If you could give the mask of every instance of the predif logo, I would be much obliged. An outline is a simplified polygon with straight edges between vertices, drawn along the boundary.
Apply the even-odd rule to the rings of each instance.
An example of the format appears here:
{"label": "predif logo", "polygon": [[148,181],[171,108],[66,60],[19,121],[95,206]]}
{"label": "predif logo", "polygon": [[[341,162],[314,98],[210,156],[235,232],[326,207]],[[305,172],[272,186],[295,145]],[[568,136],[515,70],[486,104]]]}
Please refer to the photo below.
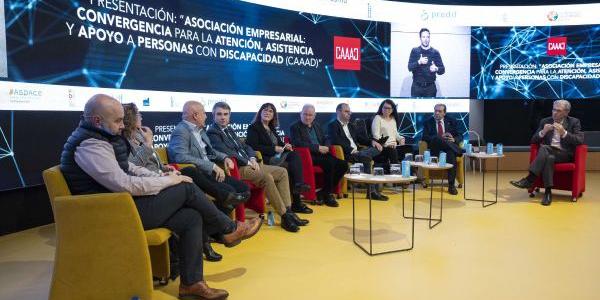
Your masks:
{"label": "predif logo", "polygon": [[361,70],[361,38],[355,38],[338,36],[334,36],[334,70]]}
{"label": "predif logo", "polygon": [[549,37],[547,41],[547,55],[550,56],[565,56],[567,53],[567,37]]}

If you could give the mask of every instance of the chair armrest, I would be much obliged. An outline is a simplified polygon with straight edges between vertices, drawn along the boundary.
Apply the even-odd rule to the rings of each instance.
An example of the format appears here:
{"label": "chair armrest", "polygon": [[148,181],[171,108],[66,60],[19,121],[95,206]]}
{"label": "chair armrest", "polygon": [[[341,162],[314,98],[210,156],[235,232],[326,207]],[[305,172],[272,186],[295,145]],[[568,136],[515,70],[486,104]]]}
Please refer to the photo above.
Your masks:
{"label": "chair armrest", "polygon": [[420,141],[419,144],[419,153],[421,156],[425,152],[428,147],[428,143],[424,141]]}
{"label": "chair armrest", "polygon": [[588,145],[578,145],[575,150],[574,156],[575,170],[576,173],[583,172],[585,172],[588,149]]}
{"label": "chair armrest", "polygon": [[342,146],[340,145],[331,145],[330,148],[330,152],[337,158],[341,160],[345,160],[344,152]]}
{"label": "chair armrest", "polygon": [[103,193],[89,194],[79,195],[59,196],[55,198],[55,201],[62,200],[60,201],[76,200],[82,203],[87,203],[83,201],[98,201],[98,203],[102,202],[106,202],[108,203],[116,201],[114,200],[125,201],[133,201],[131,194],[127,192],[111,192],[107,193]]}
{"label": "chair armrest", "polygon": [[240,180],[241,176],[239,171],[239,167],[237,161],[238,160],[234,157],[230,157],[230,158],[233,162],[233,167],[232,169],[224,168],[224,169],[228,175],[236,179]]}
{"label": "chair armrest", "polygon": [[539,148],[539,144],[530,144],[530,157],[529,161],[530,163],[536,158]]}
{"label": "chair armrest", "polygon": [[262,166],[264,163],[262,153],[259,151],[255,151],[255,154],[256,158],[260,163]]}
{"label": "chair armrest", "polygon": [[[298,154],[302,162],[303,172],[303,176],[305,181],[309,180],[310,182],[311,178],[314,183],[314,171],[312,157],[310,151],[310,149],[306,147],[294,147],[294,151]],[[309,184],[311,183],[306,182]]]}

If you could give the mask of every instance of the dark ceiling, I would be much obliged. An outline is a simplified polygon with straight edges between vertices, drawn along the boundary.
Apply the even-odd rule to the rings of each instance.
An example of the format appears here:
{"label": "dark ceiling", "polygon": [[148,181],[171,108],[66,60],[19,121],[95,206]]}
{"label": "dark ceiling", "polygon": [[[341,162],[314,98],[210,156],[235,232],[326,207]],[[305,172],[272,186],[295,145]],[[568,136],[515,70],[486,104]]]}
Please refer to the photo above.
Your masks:
{"label": "dark ceiling", "polygon": [[429,4],[452,5],[473,5],[496,6],[521,6],[540,5],[554,5],[577,4],[583,4],[600,3],[599,1],[579,0],[529,0],[531,1],[523,0],[482,0],[478,1],[458,0],[431,0],[409,1],[387,0],[397,2],[418,3]]}

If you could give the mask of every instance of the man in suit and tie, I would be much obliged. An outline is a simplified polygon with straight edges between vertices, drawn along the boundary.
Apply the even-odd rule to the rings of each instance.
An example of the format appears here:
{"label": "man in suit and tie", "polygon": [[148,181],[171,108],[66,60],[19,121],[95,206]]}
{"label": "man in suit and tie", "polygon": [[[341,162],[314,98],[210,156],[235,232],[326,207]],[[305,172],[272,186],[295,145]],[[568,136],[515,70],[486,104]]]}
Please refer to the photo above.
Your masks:
{"label": "man in suit and tie", "polygon": [[[381,153],[383,146],[376,141],[363,134],[358,134],[354,125],[350,122],[352,113],[347,103],[339,103],[336,108],[336,119],[329,123],[328,128],[330,144],[335,145],[340,145],[343,149],[345,159],[349,162],[356,163],[362,163],[366,173],[371,173],[373,158]],[[379,193],[375,185],[368,186],[368,194],[372,200],[388,200],[388,197]],[[359,146],[363,146],[363,149],[359,149]]]}
{"label": "man in suit and tie", "polygon": [[455,184],[457,165],[457,157],[462,156],[462,150],[459,145],[463,142],[463,137],[462,133],[458,132],[456,120],[446,116],[446,104],[436,104],[434,108],[434,116],[425,121],[423,131],[422,140],[427,143],[432,155],[439,156],[440,151],[446,152],[446,161],[454,166],[448,170],[448,193],[452,195],[457,195],[458,193]]}
{"label": "man in suit and tie", "polygon": [[300,219],[291,209],[291,197],[287,169],[278,166],[266,165],[260,165],[256,158],[256,152],[249,146],[238,139],[234,131],[229,127],[231,114],[231,108],[226,102],[218,102],[213,107],[213,118],[215,122],[210,127],[207,133],[212,143],[216,149],[231,157],[235,157],[238,163],[241,179],[249,181],[256,185],[265,189],[266,196],[277,214],[281,217],[281,227],[287,231],[292,232],[297,232],[300,226],[304,226],[308,224],[308,220]]}
{"label": "man in suit and tie", "polygon": [[553,184],[554,163],[572,162],[574,158],[574,154],[576,146],[582,144],[584,139],[584,134],[581,130],[581,126],[580,121],[576,118],[568,116],[571,106],[569,102],[565,100],[557,100],[553,102],[552,116],[545,118],[540,121],[540,126],[531,139],[531,143],[541,144],[536,157],[530,166],[528,176],[517,181],[511,181],[511,184],[519,188],[530,188],[538,176],[542,176],[545,189],[545,193],[541,205],[550,205],[552,200],[551,191]]}
{"label": "man in suit and tie", "polygon": [[310,149],[312,160],[314,164],[320,166],[323,170],[324,183],[322,188],[317,195],[317,200],[322,202],[328,206],[333,207],[338,207],[339,205],[332,195],[333,189],[339,182],[348,169],[348,165],[345,161],[338,159],[329,153],[329,147],[325,145],[325,138],[321,129],[318,123],[314,122],[316,115],[314,105],[307,104],[303,106],[300,116],[301,120],[293,124],[290,129],[291,141],[294,146],[299,147],[305,147]]}
{"label": "man in suit and tie", "polygon": [[[176,163],[194,164],[201,172],[195,172],[196,175],[200,174],[200,176],[193,176],[194,183],[199,186],[202,190],[216,199],[216,205],[223,211],[227,213],[231,212],[234,206],[247,200],[250,196],[249,187],[242,182],[225,174],[225,171],[216,163],[222,163],[228,168],[233,168],[233,161],[226,154],[214,149],[206,132],[205,128],[206,114],[201,103],[194,101],[189,101],[184,104],[183,111],[182,120],[176,127],[172,133],[168,149],[169,160]],[[186,168],[180,170],[187,175]]]}

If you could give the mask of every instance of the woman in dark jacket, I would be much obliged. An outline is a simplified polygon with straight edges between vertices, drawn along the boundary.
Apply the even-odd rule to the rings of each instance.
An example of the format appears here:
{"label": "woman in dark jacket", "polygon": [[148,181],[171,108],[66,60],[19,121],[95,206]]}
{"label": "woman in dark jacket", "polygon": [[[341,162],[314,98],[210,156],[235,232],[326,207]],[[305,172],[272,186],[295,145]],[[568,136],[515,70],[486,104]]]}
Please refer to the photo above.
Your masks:
{"label": "woman in dark jacket", "polygon": [[246,144],[250,146],[255,150],[261,152],[264,164],[277,165],[286,168],[288,172],[292,196],[292,210],[297,213],[312,213],[312,209],[303,204],[300,198],[300,193],[309,189],[310,187],[304,183],[302,167],[302,163],[299,156],[294,152],[291,144],[286,144],[277,133],[278,119],[276,109],[274,105],[270,103],[265,103],[259,109],[252,123],[248,128],[247,135]]}

